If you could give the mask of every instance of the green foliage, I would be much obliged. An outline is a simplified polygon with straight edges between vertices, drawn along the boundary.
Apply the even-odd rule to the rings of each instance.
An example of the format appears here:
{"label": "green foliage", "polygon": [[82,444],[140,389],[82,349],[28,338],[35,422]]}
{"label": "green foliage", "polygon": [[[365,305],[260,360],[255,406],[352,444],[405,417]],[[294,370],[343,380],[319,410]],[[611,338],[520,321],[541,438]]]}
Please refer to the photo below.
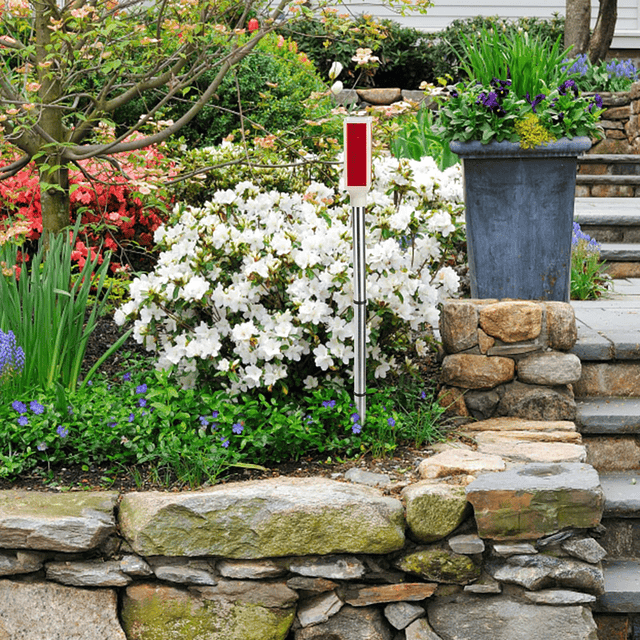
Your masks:
{"label": "green foliage", "polygon": [[78,390],[48,389],[17,395],[0,403],[0,477],[10,478],[35,467],[43,469],[64,463],[84,465],[107,464],[115,468],[128,469],[144,463],[155,468],[159,479],[177,477],[180,484],[194,486],[213,481],[232,467],[252,467],[295,459],[312,454],[336,458],[360,456],[369,451],[380,456],[389,455],[399,443],[422,445],[442,437],[437,422],[441,409],[414,380],[410,385],[370,390],[367,423],[361,428],[357,421],[349,393],[341,389],[319,388],[305,396],[268,395],[263,393],[245,394],[232,400],[223,391],[185,390],[172,383],[166,373],[149,370],[150,361],[125,356],[126,372],[115,381],[98,375]]}
{"label": "green foliage", "polygon": [[[108,258],[99,266],[97,257],[86,261],[77,278],[73,278],[71,255],[79,230],[79,220],[70,238],[65,233],[49,238],[48,248],[41,242],[37,252],[28,265],[19,263],[17,245],[10,243],[0,244],[0,260],[10,275],[0,275],[0,329],[14,332],[18,344],[26,353],[26,364],[20,376],[16,376],[15,384],[24,391],[35,386],[48,389],[61,385],[71,390],[76,387],[88,339],[96,324],[98,316],[103,312],[106,296],[102,296],[109,263]],[[92,286],[101,300],[89,308],[89,298]]]}
{"label": "green foliage", "polygon": [[[271,34],[264,37],[251,53],[226,75],[215,95],[192,121],[181,129],[181,134],[189,147],[202,147],[219,143],[232,132],[241,128],[240,108],[246,129],[265,130],[269,133],[294,128],[305,119],[323,116],[331,107],[329,95],[317,96],[309,109],[304,103],[314,94],[327,93],[327,88],[303,52],[299,52],[295,42]],[[181,101],[172,103],[162,110],[162,119],[175,121],[182,117],[212,81],[219,69],[206,72],[185,91]],[[146,100],[141,98],[115,113],[115,119],[119,132],[133,125],[148,109]]]}
{"label": "green foliage", "polygon": [[326,78],[333,61],[339,61],[345,67],[344,84],[348,87],[358,82],[359,71],[352,58],[357,48],[368,47],[380,58],[380,65],[373,79],[376,86],[385,87],[398,87],[417,90],[422,82],[436,83],[439,78],[449,75],[454,83],[466,77],[460,65],[464,39],[469,38],[482,29],[501,31],[511,35],[521,30],[531,36],[555,42],[564,32],[564,18],[556,16],[549,20],[533,18],[522,18],[515,21],[507,21],[498,17],[479,17],[455,21],[447,28],[436,33],[426,33],[390,20],[373,21],[371,17],[363,16],[353,19],[330,16],[322,19],[308,18],[291,27],[284,27],[281,32],[291,36],[314,63],[319,72]]}
{"label": "green foliage", "polygon": [[546,92],[551,88],[559,85],[568,78],[568,74],[561,63],[568,57],[558,38],[555,42],[531,36],[527,33],[509,34],[505,31],[498,30],[488,31],[484,28],[480,33],[470,37],[464,37],[460,63],[470,81],[478,82],[485,86],[489,86],[493,79],[511,80],[511,89],[518,98],[533,97]]}
{"label": "green foliage", "polygon": [[596,91],[606,91],[615,92],[628,91],[633,83],[638,77],[638,71],[631,59],[619,61],[615,58],[608,61],[601,60],[594,66],[586,54],[582,54],[573,59],[566,62],[567,72],[571,74],[580,90],[589,92]]}
{"label": "green foliage", "polygon": [[564,36],[564,17],[555,14],[550,20],[526,17],[515,20],[506,20],[498,16],[486,17],[482,16],[461,20],[455,20],[445,29],[430,36],[432,44],[431,50],[433,75],[424,79],[430,82],[436,82],[438,78],[450,75],[452,83],[465,79],[466,74],[462,67],[462,60],[464,56],[465,42],[471,40],[484,30],[488,32],[503,33],[505,37],[511,38],[519,34],[526,34],[530,37],[543,41],[554,43]]}
{"label": "green foliage", "polygon": [[390,147],[391,153],[398,158],[409,158],[417,160],[425,156],[433,157],[441,171],[455,164],[459,161],[457,156],[450,151],[449,147],[434,130],[434,122],[438,117],[427,107],[418,110],[417,112],[398,117],[400,128],[395,138],[391,140]]}
{"label": "green foliage", "polygon": [[604,273],[604,264],[600,259],[600,246],[596,241],[581,230],[579,224],[574,221],[573,228],[571,266],[571,287],[570,298],[576,300],[585,300],[598,299],[609,290],[610,283],[610,277]]}

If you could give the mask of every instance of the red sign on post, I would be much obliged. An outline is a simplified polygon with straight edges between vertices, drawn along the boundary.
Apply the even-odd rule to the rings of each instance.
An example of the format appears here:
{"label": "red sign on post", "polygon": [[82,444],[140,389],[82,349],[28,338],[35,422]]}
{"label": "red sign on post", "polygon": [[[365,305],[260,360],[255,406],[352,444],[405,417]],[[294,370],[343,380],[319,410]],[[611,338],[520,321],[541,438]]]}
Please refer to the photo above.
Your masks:
{"label": "red sign on post", "polygon": [[371,183],[371,117],[354,117],[345,119],[344,124],[345,158],[345,188],[352,196],[357,193],[365,193],[369,190]]}

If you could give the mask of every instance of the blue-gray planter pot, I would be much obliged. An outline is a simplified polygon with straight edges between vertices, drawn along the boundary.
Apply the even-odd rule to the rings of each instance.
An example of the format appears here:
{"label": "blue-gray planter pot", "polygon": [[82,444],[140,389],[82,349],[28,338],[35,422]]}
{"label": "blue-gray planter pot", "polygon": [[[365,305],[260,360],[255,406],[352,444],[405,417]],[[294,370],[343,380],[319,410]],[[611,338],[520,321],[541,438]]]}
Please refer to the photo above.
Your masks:
{"label": "blue-gray planter pot", "polygon": [[460,156],[463,163],[467,244],[472,298],[507,298],[537,300],[569,301],[571,265],[571,248],[577,157],[590,148],[591,142],[588,137],[559,140],[533,149],[522,149],[517,142],[450,142],[451,150]]}

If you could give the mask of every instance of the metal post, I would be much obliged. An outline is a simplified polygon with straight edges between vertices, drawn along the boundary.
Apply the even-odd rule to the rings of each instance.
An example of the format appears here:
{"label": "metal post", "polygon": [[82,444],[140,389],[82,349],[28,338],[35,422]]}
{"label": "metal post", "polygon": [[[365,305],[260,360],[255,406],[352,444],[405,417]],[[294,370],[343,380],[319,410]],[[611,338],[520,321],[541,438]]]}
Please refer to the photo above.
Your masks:
{"label": "metal post", "polygon": [[354,299],[354,398],[361,425],[365,423],[366,413],[366,325],[367,313],[365,235],[365,204],[361,206],[352,206],[353,275]]}
{"label": "metal post", "polygon": [[345,155],[345,188],[350,195],[352,210],[352,218],[354,313],[353,325],[354,331],[354,399],[361,426],[365,424],[366,412],[366,330],[367,310],[366,285],[365,224],[366,196],[371,184],[371,117],[348,117],[344,123]]}

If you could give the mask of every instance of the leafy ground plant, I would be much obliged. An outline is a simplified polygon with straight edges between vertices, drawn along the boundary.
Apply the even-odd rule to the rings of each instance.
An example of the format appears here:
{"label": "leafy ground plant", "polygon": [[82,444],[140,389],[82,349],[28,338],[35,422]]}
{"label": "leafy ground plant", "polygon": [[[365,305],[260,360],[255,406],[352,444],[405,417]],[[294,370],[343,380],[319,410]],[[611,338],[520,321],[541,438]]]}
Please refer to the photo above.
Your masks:
{"label": "leafy ground plant", "polygon": [[572,246],[571,278],[571,299],[582,300],[597,299],[609,290],[610,283],[610,277],[603,272],[604,264],[600,259],[600,246],[598,242],[582,231],[578,223],[574,221],[573,225]]}
{"label": "leafy ground plant", "polygon": [[0,477],[12,478],[30,468],[52,469],[57,465],[84,465],[105,464],[125,470],[144,464],[154,467],[158,477],[177,477],[180,484],[191,486],[213,481],[230,468],[273,464],[315,454],[338,457],[354,457],[370,452],[377,456],[389,455],[400,442],[421,443],[441,438],[437,422],[440,411],[428,389],[405,387],[399,395],[393,387],[371,390],[367,423],[363,426],[345,390],[323,387],[297,398],[253,392],[231,398],[223,391],[209,392],[182,389],[170,380],[165,372],[152,371],[150,360],[129,359],[126,371],[113,381],[98,376],[76,391],[54,389],[19,395],[0,403]]}

